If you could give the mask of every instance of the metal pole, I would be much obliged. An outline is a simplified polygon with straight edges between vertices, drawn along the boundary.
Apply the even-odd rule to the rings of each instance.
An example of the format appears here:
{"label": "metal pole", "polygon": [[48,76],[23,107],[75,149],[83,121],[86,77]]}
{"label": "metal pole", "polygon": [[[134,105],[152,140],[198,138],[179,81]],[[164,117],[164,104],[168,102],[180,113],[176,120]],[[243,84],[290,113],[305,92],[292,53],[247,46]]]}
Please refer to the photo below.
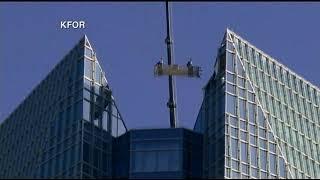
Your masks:
{"label": "metal pole", "polygon": [[[169,107],[170,115],[170,127],[172,128],[176,128],[176,111],[175,94],[174,79],[171,74],[170,76],[169,74],[169,100],[167,104],[168,109]],[[166,1],[166,16],[167,32],[166,43],[167,47],[167,51],[168,65],[172,65],[170,64],[174,62],[172,55],[172,49],[171,30],[171,23],[169,5],[168,1]]]}

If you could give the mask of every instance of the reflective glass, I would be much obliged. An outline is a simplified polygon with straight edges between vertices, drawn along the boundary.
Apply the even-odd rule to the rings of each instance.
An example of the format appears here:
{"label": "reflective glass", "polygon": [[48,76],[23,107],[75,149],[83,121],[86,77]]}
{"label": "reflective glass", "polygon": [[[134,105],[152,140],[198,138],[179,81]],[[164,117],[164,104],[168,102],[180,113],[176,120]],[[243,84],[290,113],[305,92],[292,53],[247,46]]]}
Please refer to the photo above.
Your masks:
{"label": "reflective glass", "polygon": [[233,83],[234,85],[236,80],[235,79],[235,75],[228,73],[227,74],[227,81]]}
{"label": "reflective glass", "polygon": [[259,170],[255,168],[251,168],[251,175],[254,177],[258,178],[259,176],[258,171]]}
{"label": "reflective glass", "polygon": [[158,165],[158,171],[167,171],[169,170],[169,166],[170,160],[169,151],[159,151],[158,154],[159,154],[158,157],[159,164]]}
{"label": "reflective glass", "polygon": [[236,97],[231,95],[227,94],[227,112],[228,112],[235,115],[236,113]]}
{"label": "reflective glass", "polygon": [[90,154],[90,147],[88,143],[84,142],[83,143],[83,159],[85,162],[89,162],[90,158],[89,156]]}
{"label": "reflective glass", "polygon": [[252,135],[250,135],[250,143],[254,145],[257,145],[257,137]]}
{"label": "reflective glass", "polygon": [[258,165],[258,151],[256,147],[254,147],[250,146],[250,157],[251,163],[252,165],[257,167]]}
{"label": "reflective glass", "polygon": [[246,162],[248,162],[248,144],[241,142],[241,161]]}
{"label": "reflective glass", "polygon": [[239,92],[239,96],[245,98],[246,98],[246,93],[245,89],[239,88],[238,87]]}
{"label": "reflective glass", "polygon": [[247,128],[247,122],[243,121],[240,121],[240,127],[242,130],[246,130]]}
{"label": "reflective glass", "polygon": [[85,59],[84,62],[84,72],[85,76],[89,78],[90,79],[92,79],[93,66],[93,62],[91,60]]}
{"label": "reflective glass", "polygon": [[247,133],[242,131],[241,130],[240,135],[241,140],[247,141]]}
{"label": "reflective glass", "polygon": [[95,71],[95,82],[99,83],[100,85],[101,83],[101,69],[98,63],[99,62],[94,63],[96,64]]}
{"label": "reflective glass", "polygon": [[267,133],[265,129],[263,129],[259,128],[259,136],[265,138],[267,138]]}
{"label": "reflective glass", "polygon": [[255,105],[251,103],[248,103],[248,114],[249,120],[251,123],[255,123],[254,115],[255,113]]}
{"label": "reflective glass", "polygon": [[241,63],[238,59],[237,57],[237,74],[242,77],[245,77],[245,72]]}
{"label": "reflective glass", "polygon": [[261,169],[266,170],[267,170],[267,152],[263,150],[260,150],[260,165]]}
{"label": "reflective glass", "polygon": [[232,179],[236,179],[240,178],[240,173],[235,171],[231,171],[231,177]]}
{"label": "reflective glass", "polygon": [[92,50],[86,47],[85,50],[85,55],[90,58],[94,57],[93,56],[93,54]]}
{"label": "reflective glass", "polygon": [[89,102],[85,100],[83,102],[83,119],[88,120],[86,121],[90,121],[90,102]]}
{"label": "reflective glass", "polygon": [[246,119],[246,101],[242,99],[239,99],[239,104],[240,118],[245,119]]}
{"label": "reflective glass", "polygon": [[237,170],[239,170],[239,161],[232,160],[232,169]]}
{"label": "reflective glass", "polygon": [[250,124],[249,127],[249,129],[250,133],[255,134],[257,134],[257,127],[254,125]]}
{"label": "reflective glass", "polygon": [[102,126],[102,127],[104,130],[108,130],[108,112],[104,111],[103,111]]}
{"label": "reflective glass", "polygon": [[238,137],[238,129],[231,127],[231,136],[236,137]]}
{"label": "reflective glass", "polygon": [[238,158],[238,140],[231,138],[231,156],[235,158]]}
{"label": "reflective glass", "polygon": [[258,108],[258,118],[259,126],[265,127],[265,119],[262,111],[261,108]]}
{"label": "reflective glass", "polygon": [[125,133],[126,131],[126,129],[123,122],[120,120],[119,121],[118,133],[118,137],[119,136]]}
{"label": "reflective glass", "polygon": [[238,77],[238,86],[243,87],[241,88],[245,88],[245,79]]}
{"label": "reflective glass", "polygon": [[112,115],[111,124],[112,124],[111,128],[112,126],[112,130],[111,131],[113,136],[117,136],[118,134],[118,122],[117,118]]}
{"label": "reflective glass", "polygon": [[231,84],[227,83],[227,92],[229,92],[233,94],[236,94],[236,86]]}
{"label": "reflective glass", "polygon": [[232,116],[229,116],[230,120],[230,124],[235,127],[239,126],[238,125],[238,119]]}
{"label": "reflective glass", "polygon": [[133,163],[134,161],[133,167],[133,171],[136,172],[143,172],[144,170],[145,163],[144,152],[133,152]]}
{"label": "reflective glass", "polygon": [[227,51],[227,58],[226,56],[227,60],[226,58],[227,64],[227,70],[231,72],[234,72],[234,63],[233,54]]}
{"label": "reflective glass", "polygon": [[270,160],[269,165],[270,163],[270,172],[274,174],[278,174],[276,172],[276,164],[277,160],[276,162],[276,156],[274,154],[270,154]]}
{"label": "reflective glass", "polygon": [[84,99],[90,100],[90,92],[88,90],[84,89],[83,92],[83,98],[86,98]]}
{"label": "reflective glass", "polygon": [[87,80],[89,79],[84,78],[84,87],[89,90],[91,90],[92,83],[90,82],[92,81]]}
{"label": "reflective glass", "polygon": [[[144,153],[144,158],[146,163],[144,167],[144,171],[147,172],[154,172],[156,169],[156,153],[158,152],[147,151],[145,152]],[[138,158],[137,160],[139,160]]]}

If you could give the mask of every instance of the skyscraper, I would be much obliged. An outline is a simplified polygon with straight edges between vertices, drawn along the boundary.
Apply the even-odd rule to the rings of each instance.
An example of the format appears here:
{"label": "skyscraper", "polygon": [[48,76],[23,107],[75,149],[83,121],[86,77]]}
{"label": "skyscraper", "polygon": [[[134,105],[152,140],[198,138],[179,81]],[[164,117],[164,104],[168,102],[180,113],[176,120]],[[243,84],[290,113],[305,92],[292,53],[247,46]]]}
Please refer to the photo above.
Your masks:
{"label": "skyscraper", "polygon": [[318,88],[245,40],[227,28],[219,48],[213,74],[204,88],[204,98],[193,130],[181,128],[157,129],[138,129],[128,130],[118,109],[110,86],[87,37],[83,37],[78,43],[14,111],[0,124],[0,178],[186,178],[190,177],[223,178],[320,178],[320,92]]}
{"label": "skyscraper", "polygon": [[88,38],[84,36],[80,41],[30,94],[9,116],[0,126],[0,178],[140,178],[173,178],[202,177],[202,134],[182,128],[128,130],[117,107],[110,87]]}
{"label": "skyscraper", "polygon": [[114,138],[126,132],[127,130],[113,97],[107,80],[95,55],[95,53],[85,35],[80,41],[59,63],[31,93],[9,116],[0,126],[0,178],[31,178],[35,177],[39,178],[68,177],[82,178],[91,177],[111,177],[112,173],[112,142]]}
{"label": "skyscraper", "polygon": [[204,97],[195,126],[195,131],[204,133],[204,144],[203,177],[234,178],[320,178],[320,92],[318,88],[279,62],[251,44],[232,31],[227,29],[218,52],[213,74],[204,89]]}

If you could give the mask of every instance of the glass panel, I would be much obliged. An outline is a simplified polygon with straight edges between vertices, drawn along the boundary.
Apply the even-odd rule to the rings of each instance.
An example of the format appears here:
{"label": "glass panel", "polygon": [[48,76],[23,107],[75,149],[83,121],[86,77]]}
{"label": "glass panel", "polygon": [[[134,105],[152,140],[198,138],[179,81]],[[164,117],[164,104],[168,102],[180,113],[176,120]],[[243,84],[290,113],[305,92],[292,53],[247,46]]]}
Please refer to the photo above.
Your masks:
{"label": "glass panel", "polygon": [[90,51],[90,49],[86,47],[85,50],[85,55],[90,58],[94,57],[93,56],[93,53],[91,49]]}
{"label": "glass panel", "polygon": [[126,131],[126,129],[123,123],[123,121],[119,120],[119,124],[117,125],[119,125],[118,130],[118,136],[119,136],[125,133]]}
{"label": "glass panel", "polygon": [[237,139],[238,135],[238,129],[236,128],[231,127],[231,136],[236,137]]}
{"label": "glass panel", "polygon": [[182,168],[180,168],[181,161],[180,163],[179,153],[180,155],[179,151],[169,151],[170,157],[169,156],[170,161],[169,166],[169,171],[178,171]]}
{"label": "glass panel", "polygon": [[237,170],[239,170],[239,161],[232,160],[232,169]]}
{"label": "glass panel", "polygon": [[234,47],[232,42],[228,41],[227,42],[227,49],[231,51],[234,51]]}
{"label": "glass panel", "polygon": [[[245,164],[242,164],[242,170],[241,171],[245,174],[249,174],[249,166]],[[246,175],[246,177],[247,177],[247,176]]]}
{"label": "glass panel", "polygon": [[251,172],[252,176],[258,178],[258,169],[254,168],[251,168]]}
{"label": "glass panel", "polygon": [[[133,170],[135,172],[142,172],[144,169],[144,165],[145,159],[144,152],[133,152],[133,163],[134,161]],[[165,159],[165,156],[164,157]]]}
{"label": "glass panel", "polygon": [[238,125],[238,119],[234,117],[230,116],[229,115],[230,119],[230,124],[235,127],[239,126]]}
{"label": "glass panel", "polygon": [[251,134],[257,134],[257,126],[250,124],[250,127],[249,125],[250,129],[249,130]]}
{"label": "glass panel", "polygon": [[241,129],[246,131],[247,127],[247,122],[243,121],[240,121],[240,127]]}
{"label": "glass panel", "polygon": [[85,162],[89,162],[89,161],[90,157],[89,159],[90,151],[90,145],[88,143],[84,142],[83,143],[83,159]]}
{"label": "glass panel", "polygon": [[[170,163],[169,152],[167,151],[159,151],[158,154],[158,166],[157,170],[160,171],[168,171],[169,163]],[[143,159],[143,158],[144,157],[140,158]]]}
{"label": "glass panel", "polygon": [[254,145],[257,145],[257,137],[252,135],[250,135],[250,143]]}
{"label": "glass panel", "polygon": [[80,77],[82,77],[84,73],[84,69],[83,65],[84,65],[83,61],[78,61],[77,64],[77,79]]}
{"label": "glass panel", "polygon": [[150,152],[144,152],[144,158],[146,163],[144,167],[144,171],[147,172],[154,172],[156,168],[156,152],[148,151]]}
{"label": "glass panel", "polygon": [[112,126],[112,131],[111,131],[113,136],[117,137],[118,133],[118,121],[116,116],[115,118],[112,114],[111,124],[112,124],[111,128]]}
{"label": "glass panel", "polygon": [[244,162],[248,162],[248,145],[245,143],[241,142],[241,160]]}
{"label": "glass panel", "polygon": [[89,90],[91,90],[92,83],[90,82],[92,81],[90,81],[85,78],[84,79],[84,87],[88,89]]}
{"label": "glass panel", "polygon": [[239,76],[244,77],[245,77],[245,72],[241,63],[238,59],[237,57],[237,72]]}
{"label": "glass panel", "polygon": [[94,91],[96,94],[100,94],[100,86],[98,84],[94,84]]}
{"label": "glass panel", "polygon": [[265,138],[267,138],[267,133],[265,129],[263,129],[259,128],[259,136]]}
{"label": "glass panel", "polygon": [[258,165],[258,155],[257,157],[258,151],[256,147],[254,147],[250,146],[250,157],[251,155],[250,160],[251,158],[251,163],[252,165],[257,167]]}
{"label": "glass panel", "polygon": [[269,144],[269,148],[270,152],[276,153],[276,144],[270,143]]}
{"label": "glass panel", "polygon": [[276,156],[274,154],[270,154],[270,172],[274,174],[278,174],[276,172],[276,164],[277,160],[276,162]]}
{"label": "glass panel", "polygon": [[240,134],[241,134],[240,137],[242,140],[247,141],[247,132],[245,132],[241,131]]}
{"label": "glass panel", "polygon": [[89,78],[90,79],[92,79],[93,66],[93,62],[87,59],[85,59],[84,62],[84,68],[85,76]]}
{"label": "glass panel", "polygon": [[226,56],[227,60],[226,58],[227,64],[227,70],[231,72],[234,72],[234,57],[232,56],[235,56],[231,53],[227,51],[227,58]]}
{"label": "glass panel", "polygon": [[92,149],[94,149],[93,152],[93,165],[98,168],[99,168],[99,163],[100,155],[101,151],[99,149],[95,148]]}
{"label": "glass panel", "polygon": [[245,79],[238,77],[238,86],[243,87],[241,88],[245,88]]}
{"label": "glass panel", "polygon": [[263,171],[261,171],[261,173],[260,178],[263,179],[267,179],[267,173]]}
{"label": "glass panel", "polygon": [[259,126],[265,127],[265,119],[262,111],[260,107],[258,109],[258,118]]}
{"label": "glass panel", "polygon": [[228,112],[235,115],[236,113],[236,97],[231,95],[227,94],[227,112]]}
{"label": "glass panel", "polygon": [[281,156],[279,159],[279,163],[280,177],[284,177],[285,179],[286,175],[286,169],[285,165],[284,160]]}
{"label": "glass panel", "polygon": [[231,171],[231,177],[232,179],[236,179],[240,178],[240,173],[239,172]]}
{"label": "glass panel", "polygon": [[107,131],[108,129],[108,114],[105,110],[103,113],[102,124],[102,128]]}
{"label": "glass panel", "polygon": [[248,103],[248,112],[249,122],[254,123],[255,123],[254,115],[255,113],[255,105],[251,103]]}
{"label": "glass panel", "polygon": [[239,104],[240,118],[245,119],[246,119],[246,102],[244,100],[240,99],[239,100]]}
{"label": "glass panel", "polygon": [[259,144],[260,142],[259,146],[260,145],[259,147],[265,149],[267,149],[267,141],[263,139],[259,139]]}
{"label": "glass panel", "polygon": [[260,165],[261,169],[266,170],[267,170],[267,152],[263,150],[260,150],[260,158],[261,156],[260,161]]}
{"label": "glass panel", "polygon": [[232,84],[227,83],[227,92],[229,92],[233,94],[236,94],[236,86],[234,85],[230,85]]}
{"label": "glass panel", "polygon": [[99,65],[97,61],[96,63],[95,72],[95,82],[99,83],[100,85],[101,83],[101,70]]}
{"label": "glass panel", "polygon": [[238,157],[238,140],[231,138],[231,156],[237,159]]}
{"label": "glass panel", "polygon": [[86,100],[90,100],[90,92],[88,90],[84,89],[83,90],[83,98],[88,99]]}
{"label": "glass panel", "polygon": [[234,85],[236,80],[235,79],[235,75],[228,73],[227,74],[227,81],[233,83]]}
{"label": "glass panel", "polygon": [[239,96],[245,98],[246,98],[246,93],[245,89],[239,88],[238,87],[239,92]]}
{"label": "glass panel", "polygon": [[90,102],[89,102],[85,100],[83,102],[83,119],[88,120],[86,121],[90,121]]}

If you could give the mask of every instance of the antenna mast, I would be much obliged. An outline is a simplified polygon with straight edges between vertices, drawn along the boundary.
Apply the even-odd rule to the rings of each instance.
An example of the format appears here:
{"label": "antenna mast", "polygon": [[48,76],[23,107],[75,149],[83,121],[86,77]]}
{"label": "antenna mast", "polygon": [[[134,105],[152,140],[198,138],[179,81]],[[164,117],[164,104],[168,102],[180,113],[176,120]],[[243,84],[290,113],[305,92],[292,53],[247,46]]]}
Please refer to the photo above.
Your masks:
{"label": "antenna mast", "polygon": [[[168,109],[169,107],[170,115],[170,127],[172,128],[176,128],[176,106],[177,106],[175,102],[175,86],[174,79],[172,75],[169,75],[169,100],[167,104]],[[170,66],[174,61],[172,55],[172,48],[173,42],[171,38],[171,18],[169,6],[169,2],[167,0],[166,2],[166,16],[167,32],[167,36],[165,41],[167,46],[167,51],[168,65]]]}

